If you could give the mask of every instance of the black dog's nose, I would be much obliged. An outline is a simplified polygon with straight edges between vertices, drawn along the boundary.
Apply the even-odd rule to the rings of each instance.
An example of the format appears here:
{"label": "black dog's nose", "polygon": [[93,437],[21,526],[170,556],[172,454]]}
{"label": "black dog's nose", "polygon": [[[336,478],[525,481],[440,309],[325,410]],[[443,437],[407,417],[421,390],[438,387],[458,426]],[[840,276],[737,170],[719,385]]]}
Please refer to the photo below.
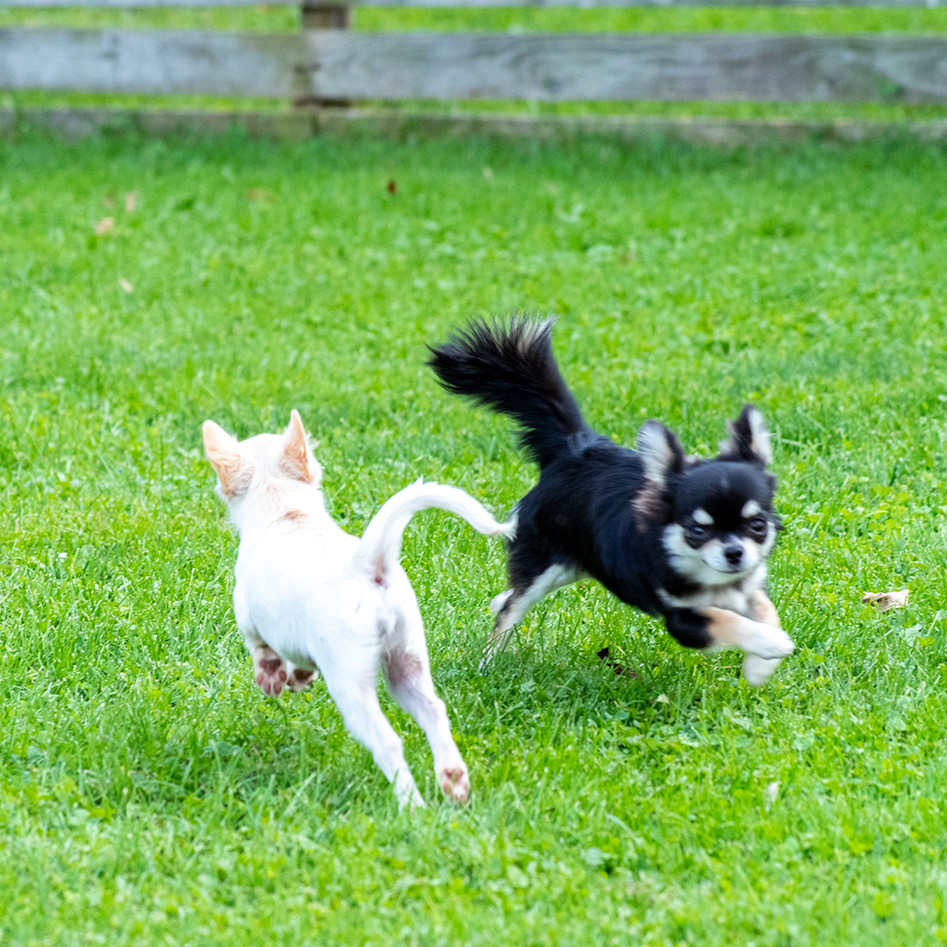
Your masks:
{"label": "black dog's nose", "polygon": [[741,563],[743,556],[743,547],[737,544],[733,544],[725,547],[723,551],[727,563],[732,566],[736,566]]}

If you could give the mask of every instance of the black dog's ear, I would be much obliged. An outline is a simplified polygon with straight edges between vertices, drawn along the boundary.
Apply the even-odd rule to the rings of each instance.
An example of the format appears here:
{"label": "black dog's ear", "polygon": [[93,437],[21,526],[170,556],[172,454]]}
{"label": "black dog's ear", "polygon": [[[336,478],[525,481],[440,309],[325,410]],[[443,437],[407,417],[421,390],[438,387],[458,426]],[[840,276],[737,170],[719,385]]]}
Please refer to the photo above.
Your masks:
{"label": "black dog's ear", "polygon": [[738,418],[727,423],[729,436],[721,445],[720,459],[734,458],[766,467],[772,460],[771,438],[761,414],[753,405],[745,404]]}
{"label": "black dog's ear", "polygon": [[675,434],[663,424],[655,420],[649,420],[641,427],[637,439],[637,450],[642,461],[646,478],[654,484],[664,488],[669,476],[679,473],[684,469],[685,457],[682,447]]}

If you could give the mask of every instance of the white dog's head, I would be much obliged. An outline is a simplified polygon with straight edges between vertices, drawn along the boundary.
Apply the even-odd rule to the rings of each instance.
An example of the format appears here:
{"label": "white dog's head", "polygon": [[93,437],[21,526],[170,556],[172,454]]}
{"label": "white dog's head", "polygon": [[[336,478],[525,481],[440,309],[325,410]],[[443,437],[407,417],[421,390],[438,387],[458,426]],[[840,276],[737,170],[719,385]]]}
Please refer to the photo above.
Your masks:
{"label": "white dog's head", "polygon": [[293,409],[288,428],[283,435],[261,434],[240,442],[211,420],[205,421],[202,428],[205,451],[218,476],[217,494],[223,499],[238,530],[242,530],[249,516],[258,514],[274,518],[295,512],[306,514],[315,499],[321,510],[321,467],[313,454],[299,414]]}

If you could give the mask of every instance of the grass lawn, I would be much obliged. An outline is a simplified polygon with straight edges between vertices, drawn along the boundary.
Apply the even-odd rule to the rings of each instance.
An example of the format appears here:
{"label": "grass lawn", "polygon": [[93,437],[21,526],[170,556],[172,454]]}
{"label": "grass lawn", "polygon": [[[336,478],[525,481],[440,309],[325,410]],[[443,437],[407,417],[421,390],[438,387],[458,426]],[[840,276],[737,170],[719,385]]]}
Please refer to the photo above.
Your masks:
{"label": "grass lawn", "polygon": [[[854,147],[722,152],[658,145],[629,150],[599,139],[576,143],[320,140],[300,144],[116,137],[67,146],[28,134],[0,146],[0,942],[13,945],[314,943],[341,944],[919,945],[947,940],[947,582],[945,578],[947,150],[901,142]],[[408,529],[404,558],[428,625],[434,675],[474,782],[471,804],[459,809],[439,800],[428,748],[418,728],[385,699],[429,809],[401,816],[367,752],[347,736],[324,687],[270,701],[256,687],[229,602],[236,545],[200,446],[200,423],[209,416],[240,436],[282,429],[295,406],[316,437],[331,511],[356,533],[389,494],[420,476],[461,485],[503,513],[534,480],[506,423],[441,391],[424,365],[425,347],[472,314],[557,313],[556,351],[591,423],[626,444],[648,416],[666,420],[694,452],[712,452],[744,400],[756,402],[772,427],[785,531],[772,563],[771,592],[798,650],[760,691],[740,681],[738,654],[693,655],[589,581],[554,594],[528,614],[512,652],[481,676],[476,653],[491,628],[487,602],[503,586],[503,550],[444,513],[425,512]],[[859,603],[863,592],[911,588],[908,608],[881,613]],[[633,674],[617,675],[595,655],[605,644]]]}

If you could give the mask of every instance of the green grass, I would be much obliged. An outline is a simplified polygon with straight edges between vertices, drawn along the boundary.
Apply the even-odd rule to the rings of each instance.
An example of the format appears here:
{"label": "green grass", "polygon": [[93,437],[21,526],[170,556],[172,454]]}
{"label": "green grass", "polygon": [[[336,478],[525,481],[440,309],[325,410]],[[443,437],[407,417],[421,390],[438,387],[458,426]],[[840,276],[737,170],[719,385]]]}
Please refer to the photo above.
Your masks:
{"label": "green grass", "polygon": [[[947,152],[915,143],[722,152],[661,145],[629,149],[602,139],[576,143],[320,140],[303,144],[115,137],[68,146],[30,134],[0,144],[0,877],[0,942],[17,945],[318,943],[323,944],[931,944],[947,939],[947,703],[945,537]],[[745,399],[757,403],[772,426],[785,530],[772,564],[772,594],[798,649],[761,691],[739,680],[739,656],[687,654],[656,624],[585,582],[550,597],[530,612],[512,652],[481,676],[475,654],[491,627],[486,603],[503,585],[502,549],[448,516],[430,511],[411,524],[403,555],[428,625],[434,674],[473,777],[473,801],[461,810],[439,801],[420,730],[385,699],[430,809],[402,817],[367,753],[349,738],[322,686],[272,702],[256,689],[228,601],[236,546],[199,445],[200,422],[210,416],[241,436],[282,428],[295,406],[317,438],[329,505],[343,526],[357,532],[390,493],[420,476],[463,485],[498,512],[509,508],[534,479],[505,423],[440,391],[424,364],[426,345],[472,314],[557,313],[556,351],[590,421],[625,444],[652,415],[671,423],[691,451],[711,452]],[[859,603],[864,591],[911,588],[909,608],[880,614]],[[617,676],[595,656],[606,643],[635,676]]]}

